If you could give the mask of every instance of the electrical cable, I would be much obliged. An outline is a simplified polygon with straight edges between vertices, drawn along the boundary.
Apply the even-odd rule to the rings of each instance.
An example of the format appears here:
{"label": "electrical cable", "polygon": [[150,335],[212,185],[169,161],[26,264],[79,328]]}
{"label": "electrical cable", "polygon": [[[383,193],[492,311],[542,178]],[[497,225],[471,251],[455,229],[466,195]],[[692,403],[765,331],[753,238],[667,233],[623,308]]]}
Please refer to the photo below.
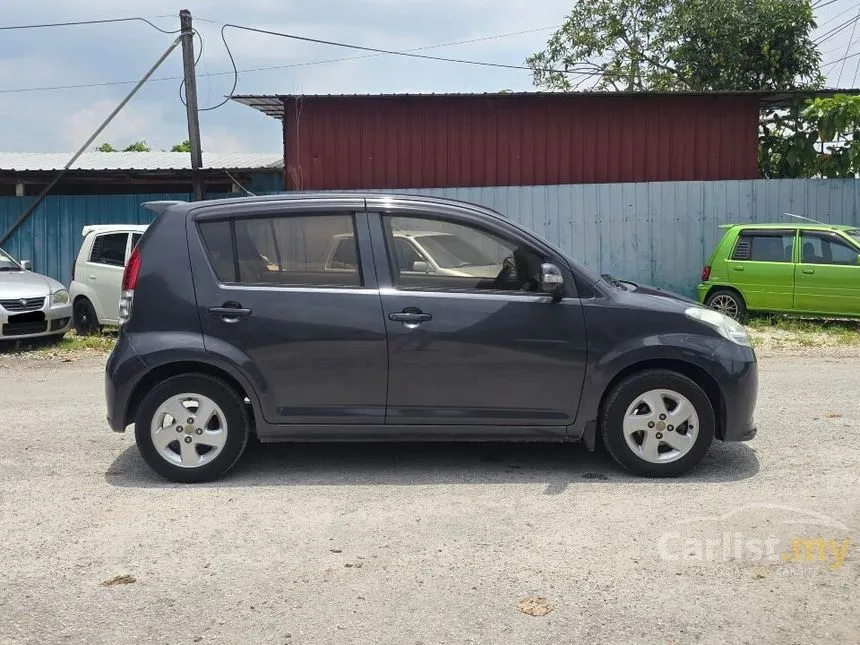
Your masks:
{"label": "electrical cable", "polygon": [[[855,21],[852,27],[851,34],[847,45],[845,49],[845,56],[847,56],[849,52],[854,41],[854,37],[856,32],[857,25],[857,21]],[[847,59],[843,59],[837,79],[836,84],[837,88],[841,80],[842,73],[843,73]],[[860,9],[858,9],[857,16],[858,20],[860,20]]]}
{"label": "electrical cable", "polygon": [[[237,70],[239,74],[262,72],[359,60],[385,55],[380,53],[372,53],[364,55],[306,61],[295,63]],[[105,87],[134,84],[134,79],[125,81],[112,81],[53,86],[0,89],[0,94],[80,89],[95,87]],[[500,34],[418,47],[406,50],[408,52],[419,51],[480,42],[554,29],[558,26],[549,26]],[[236,69],[229,71],[224,71],[199,74],[198,77],[212,77],[236,74]],[[152,78],[150,82],[157,82],[183,80],[182,76]],[[199,18],[195,18],[196,21],[214,23],[214,21]]]}
{"label": "electrical cable", "polygon": [[96,20],[74,21],[52,23],[6,26],[0,26],[0,31],[59,27],[89,25],[96,25],[139,21],[143,22],[163,33],[172,35],[180,33],[181,29],[173,30],[166,30],[156,25],[148,19],[141,17],[132,17],[128,18],[102,19]]}

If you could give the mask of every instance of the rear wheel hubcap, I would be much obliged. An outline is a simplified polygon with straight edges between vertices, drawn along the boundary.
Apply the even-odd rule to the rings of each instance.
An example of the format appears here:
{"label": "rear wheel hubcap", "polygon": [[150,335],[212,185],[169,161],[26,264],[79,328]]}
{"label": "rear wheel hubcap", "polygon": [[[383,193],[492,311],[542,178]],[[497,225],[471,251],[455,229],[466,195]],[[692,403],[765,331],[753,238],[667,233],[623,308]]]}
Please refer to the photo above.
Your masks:
{"label": "rear wheel hubcap", "polygon": [[192,393],[183,393],[172,397],[162,403],[156,411],[151,424],[151,439],[158,454],[169,463],[184,468],[197,468],[212,462],[222,451],[228,435],[226,417],[220,407],[211,399],[203,395]]}

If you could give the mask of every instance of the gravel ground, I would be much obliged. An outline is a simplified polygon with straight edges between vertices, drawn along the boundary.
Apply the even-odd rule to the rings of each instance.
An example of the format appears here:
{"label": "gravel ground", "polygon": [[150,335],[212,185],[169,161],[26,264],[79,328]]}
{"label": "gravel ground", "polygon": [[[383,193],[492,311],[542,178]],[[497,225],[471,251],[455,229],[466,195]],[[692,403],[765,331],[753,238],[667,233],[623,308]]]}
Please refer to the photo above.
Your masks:
{"label": "gravel ground", "polygon": [[[110,433],[103,419],[102,356],[37,361],[0,357],[0,643],[391,643],[411,645],[438,643],[763,643],[857,642],[860,631],[860,480],[860,406],[857,361],[819,352],[810,357],[772,355],[762,358],[758,437],[751,444],[714,445],[702,464],[686,478],[669,481],[638,480],[623,473],[603,454],[590,454],[578,446],[424,445],[253,445],[232,476],[212,485],[176,486],[155,478],[138,458],[132,436]],[[792,551],[792,538],[823,538],[823,562],[817,549]]]}

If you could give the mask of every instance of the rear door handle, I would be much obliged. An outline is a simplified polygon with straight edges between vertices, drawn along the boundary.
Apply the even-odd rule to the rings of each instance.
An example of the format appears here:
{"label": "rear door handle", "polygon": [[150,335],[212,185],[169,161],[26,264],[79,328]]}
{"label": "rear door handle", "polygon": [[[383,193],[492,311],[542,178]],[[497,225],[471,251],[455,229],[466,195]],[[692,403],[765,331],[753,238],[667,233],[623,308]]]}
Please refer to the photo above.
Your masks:
{"label": "rear door handle", "polygon": [[807,274],[814,274],[814,269],[812,268],[803,268],[802,271],[802,273]]}
{"label": "rear door handle", "polygon": [[401,322],[407,325],[417,325],[432,320],[432,315],[413,308],[407,308],[402,312],[392,313],[388,315],[389,320],[396,322]]}
{"label": "rear door handle", "polygon": [[732,268],[736,271],[743,271],[744,269],[745,268],[741,265],[737,265]]}
{"label": "rear door handle", "polygon": [[224,322],[235,323],[242,317],[247,317],[253,314],[251,309],[241,307],[238,303],[225,303],[224,306],[218,307],[211,307],[207,310],[211,315],[220,316]]}

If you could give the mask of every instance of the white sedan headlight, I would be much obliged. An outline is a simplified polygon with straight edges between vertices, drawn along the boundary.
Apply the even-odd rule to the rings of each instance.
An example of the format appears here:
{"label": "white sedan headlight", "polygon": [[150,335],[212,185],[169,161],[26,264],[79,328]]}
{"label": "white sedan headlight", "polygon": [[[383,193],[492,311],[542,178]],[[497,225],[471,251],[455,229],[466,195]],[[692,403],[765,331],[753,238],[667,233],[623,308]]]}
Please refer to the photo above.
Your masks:
{"label": "white sedan headlight", "polygon": [[751,347],[751,340],[745,328],[740,323],[729,317],[717,311],[702,307],[690,307],[684,312],[688,317],[714,328],[720,335],[729,340],[743,346]]}
{"label": "white sedan headlight", "polygon": [[57,305],[61,305],[68,304],[70,299],[69,292],[64,289],[60,289],[52,294],[52,304]]}

